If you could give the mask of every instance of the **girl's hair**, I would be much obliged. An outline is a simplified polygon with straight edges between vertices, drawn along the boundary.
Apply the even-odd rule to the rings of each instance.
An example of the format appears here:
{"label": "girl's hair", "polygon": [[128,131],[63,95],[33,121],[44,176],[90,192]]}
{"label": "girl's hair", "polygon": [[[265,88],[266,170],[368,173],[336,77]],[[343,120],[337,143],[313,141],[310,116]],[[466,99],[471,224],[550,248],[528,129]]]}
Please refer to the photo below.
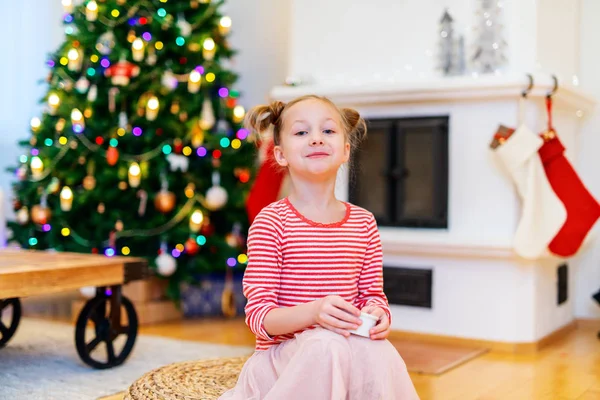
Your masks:
{"label": "girl's hair", "polygon": [[286,103],[279,101],[274,101],[267,105],[262,105],[256,106],[247,112],[244,125],[254,135],[260,140],[271,127],[275,145],[279,145],[285,112],[293,105],[306,100],[314,99],[319,100],[329,105],[338,112],[344,129],[347,141],[350,143],[352,151],[356,149],[362,139],[366,137],[367,128],[364,120],[356,110],[349,108],[338,108],[332,101],[325,97],[314,95],[306,95],[297,98]]}

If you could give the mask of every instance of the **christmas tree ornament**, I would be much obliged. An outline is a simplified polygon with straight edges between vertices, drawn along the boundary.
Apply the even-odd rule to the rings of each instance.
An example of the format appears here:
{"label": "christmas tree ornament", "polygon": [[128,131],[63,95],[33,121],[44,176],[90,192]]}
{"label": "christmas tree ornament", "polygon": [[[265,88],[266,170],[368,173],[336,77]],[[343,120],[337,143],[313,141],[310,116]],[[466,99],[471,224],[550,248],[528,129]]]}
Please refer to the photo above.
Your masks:
{"label": "christmas tree ornament", "polygon": [[23,205],[23,207],[19,209],[16,213],[16,220],[20,225],[24,225],[28,223],[29,221],[29,211],[27,207]]}
{"label": "christmas tree ornament", "polygon": [[137,38],[133,41],[132,46],[132,54],[134,61],[140,62],[144,59],[145,51],[145,46],[144,42],[141,38]]}
{"label": "christmas tree ornament", "polygon": [[90,87],[87,95],[87,99],[89,102],[93,102],[96,101],[97,97],[97,86],[95,85],[91,85],[91,87]]}
{"label": "christmas tree ornament", "polygon": [[96,185],[96,180],[94,176],[88,175],[83,179],[83,188],[89,191],[94,189]]}
{"label": "christmas tree ornament", "polygon": [[213,60],[214,57],[216,52],[216,46],[214,40],[211,38],[206,38],[203,43],[203,48],[202,52],[204,59],[208,61]]}
{"label": "christmas tree ornament", "polygon": [[31,210],[31,219],[34,223],[39,225],[43,225],[49,222],[52,214],[51,211],[47,205],[47,194],[43,194],[41,198],[40,204],[34,205]]}
{"label": "christmas tree ornament", "polygon": [[220,185],[220,176],[218,172],[214,171],[212,176],[212,180],[213,186],[207,191],[205,199],[207,208],[212,211],[215,211],[220,209],[227,203],[228,197],[227,191]]}
{"label": "christmas tree ornament", "polygon": [[230,31],[232,25],[232,21],[230,17],[226,16],[224,16],[220,19],[219,24],[219,30],[220,34],[224,36],[228,34]]}
{"label": "christmas tree ornament", "polygon": [[204,132],[201,128],[200,125],[199,120],[192,124],[191,139],[191,143],[194,148],[197,148],[201,146],[204,142]]}
{"label": "christmas tree ornament", "polygon": [[171,113],[174,114],[178,114],[180,110],[180,105],[179,101],[175,100],[174,100],[171,105],[170,110]]}
{"label": "christmas tree ornament", "polygon": [[113,114],[116,110],[116,97],[119,93],[119,89],[115,87],[113,87],[109,89],[108,93],[109,107],[109,111]]}
{"label": "christmas tree ornament", "polygon": [[146,58],[146,64],[150,66],[154,66],[155,65],[157,61],[157,56],[154,47],[147,47],[148,55]]}
{"label": "christmas tree ornament", "polygon": [[167,250],[167,246],[165,242],[162,242],[160,248],[159,255],[156,259],[155,262],[158,271],[160,275],[167,276],[171,276],[176,270],[177,264],[175,258],[170,255]]}
{"label": "christmas tree ornament", "polygon": [[90,86],[90,82],[83,76],[76,81],[75,88],[81,94],[88,92],[87,91]]}
{"label": "christmas tree ornament", "polygon": [[146,211],[147,204],[147,200],[148,196],[146,191],[144,190],[138,190],[136,194],[137,198],[141,199],[140,200],[140,203],[138,207],[138,215],[140,216],[144,216]]}
{"label": "christmas tree ornament", "polygon": [[203,102],[200,118],[200,128],[205,131],[210,130],[214,126],[215,122],[215,117],[212,105],[211,99],[206,98]]}
{"label": "christmas tree ornament", "polygon": [[155,197],[154,203],[157,210],[163,213],[167,213],[171,212],[174,208],[176,203],[176,198],[174,194],[168,190],[168,182],[164,173],[161,173],[161,189],[159,193]]}
{"label": "christmas tree ornament", "polygon": [[67,58],[68,56],[68,61],[67,68],[71,71],[80,71],[80,70],[82,66],[83,57],[83,53],[81,49],[71,48],[68,53]]}
{"label": "christmas tree ornament", "polygon": [[178,170],[183,172],[187,172],[189,165],[189,160],[187,157],[173,153],[170,153],[166,158],[169,163],[170,170],[174,172]]}
{"label": "christmas tree ornament", "polygon": [[95,0],[92,0],[87,3],[85,12],[86,18],[87,20],[91,22],[95,21],[98,17],[98,6]]}
{"label": "christmas tree ornament", "polygon": [[129,85],[131,78],[139,75],[140,69],[138,66],[125,60],[122,60],[108,67],[104,72],[105,76],[111,78],[111,82],[115,85],[120,86],[125,86]]}
{"label": "christmas tree ornament", "polygon": [[114,147],[109,147],[106,154],[107,162],[110,166],[115,166],[119,158],[119,154],[118,150]]}
{"label": "christmas tree ornament", "polygon": [[64,186],[61,191],[60,196],[60,204],[61,210],[66,212],[71,211],[72,207],[73,199],[73,195],[72,191],[69,186]]}
{"label": "christmas tree ornament", "polygon": [[148,100],[146,104],[146,119],[149,121],[154,121],[156,118],[158,114],[159,108],[159,101],[157,97],[155,96],[151,96]]}
{"label": "christmas tree ornament", "polygon": [[171,70],[166,70],[168,71],[165,71],[161,78],[161,82],[162,86],[169,90],[167,91],[172,91],[176,89],[178,85],[178,80]]}
{"label": "christmas tree ornament", "polygon": [[136,162],[132,162],[129,168],[128,173],[128,182],[131,187],[135,188],[139,186],[141,181],[141,169],[138,163]]}
{"label": "christmas tree ornament", "polygon": [[188,255],[192,256],[197,254],[200,248],[200,247],[196,241],[196,240],[192,238],[188,238],[185,243],[185,250]]}
{"label": "christmas tree ornament", "polygon": [[18,180],[22,181],[26,179],[27,177],[27,166],[25,165],[21,165],[18,169],[17,167],[16,175],[18,179]]}
{"label": "christmas tree ornament", "polygon": [[184,15],[181,13],[179,13],[177,19],[177,26],[182,37],[189,37],[192,32],[192,28],[191,24],[187,21],[185,19]]}
{"label": "christmas tree ornament", "polygon": [[127,115],[125,111],[121,111],[119,114],[118,119],[118,124],[119,128],[126,130],[127,130],[128,126],[128,119]]}
{"label": "christmas tree ornament", "polygon": [[33,179],[38,180],[42,177],[44,170],[44,166],[43,162],[40,157],[36,156],[32,156],[30,164],[31,174]]}
{"label": "christmas tree ornament", "polygon": [[173,142],[173,148],[175,152],[175,153],[180,154],[182,151],[183,147],[183,143],[181,139],[180,138],[176,138]]}
{"label": "christmas tree ornament", "polygon": [[197,209],[193,213],[190,218],[189,227],[192,232],[196,233],[201,229],[204,218],[204,216],[201,210]]}
{"label": "christmas tree ornament", "polygon": [[188,92],[194,94],[198,92],[201,86],[201,76],[200,72],[194,69],[190,73],[188,79]]}
{"label": "christmas tree ornament", "polygon": [[113,31],[108,31],[100,35],[95,47],[97,51],[101,54],[106,56],[110,54],[115,46],[115,37]]}

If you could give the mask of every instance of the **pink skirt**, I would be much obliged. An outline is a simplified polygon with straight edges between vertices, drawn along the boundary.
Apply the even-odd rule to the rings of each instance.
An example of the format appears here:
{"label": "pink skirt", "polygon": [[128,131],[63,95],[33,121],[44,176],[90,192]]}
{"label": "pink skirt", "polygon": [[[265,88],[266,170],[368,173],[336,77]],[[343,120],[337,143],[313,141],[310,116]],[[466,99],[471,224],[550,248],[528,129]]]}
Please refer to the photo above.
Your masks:
{"label": "pink skirt", "polygon": [[263,351],[256,351],[245,364],[235,387],[222,395],[219,400],[386,400],[412,400],[419,399],[404,362],[398,352],[388,340],[375,340],[353,335],[348,338],[322,328],[307,330],[280,344]]}

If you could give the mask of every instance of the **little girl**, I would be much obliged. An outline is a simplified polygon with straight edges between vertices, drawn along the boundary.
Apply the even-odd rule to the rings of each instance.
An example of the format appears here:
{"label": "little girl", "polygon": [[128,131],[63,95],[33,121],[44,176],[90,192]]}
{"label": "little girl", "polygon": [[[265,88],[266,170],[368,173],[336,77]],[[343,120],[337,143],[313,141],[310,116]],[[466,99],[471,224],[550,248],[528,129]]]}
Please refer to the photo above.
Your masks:
{"label": "little girl", "polygon": [[[418,397],[403,361],[395,348],[386,338],[389,334],[391,316],[387,298],[383,292],[382,263],[382,248],[375,219],[371,213],[359,207],[336,199],[334,193],[338,168],[349,160],[351,151],[366,132],[365,122],[355,110],[338,108],[327,98],[309,95],[285,103],[279,102],[253,108],[247,115],[247,126],[259,135],[272,128],[275,161],[290,174],[291,188],[289,196],[264,208],[253,221],[248,237],[248,263],[243,282],[244,294],[247,298],[246,323],[256,336],[256,351],[245,364],[235,387],[222,395],[219,399],[260,400],[412,400]],[[360,311],[375,315],[379,319],[368,338],[349,334],[361,324]]]}

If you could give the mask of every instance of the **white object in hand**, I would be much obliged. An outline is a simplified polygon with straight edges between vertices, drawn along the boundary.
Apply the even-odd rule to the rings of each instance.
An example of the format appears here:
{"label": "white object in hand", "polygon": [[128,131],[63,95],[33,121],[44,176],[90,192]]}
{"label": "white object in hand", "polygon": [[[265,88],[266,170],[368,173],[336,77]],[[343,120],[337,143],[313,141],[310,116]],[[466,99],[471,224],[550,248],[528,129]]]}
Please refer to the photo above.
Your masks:
{"label": "white object in hand", "polygon": [[378,320],[378,317],[361,311],[360,319],[362,320],[362,324],[355,330],[349,330],[350,333],[353,334],[369,338],[370,337],[369,330],[375,326]]}

